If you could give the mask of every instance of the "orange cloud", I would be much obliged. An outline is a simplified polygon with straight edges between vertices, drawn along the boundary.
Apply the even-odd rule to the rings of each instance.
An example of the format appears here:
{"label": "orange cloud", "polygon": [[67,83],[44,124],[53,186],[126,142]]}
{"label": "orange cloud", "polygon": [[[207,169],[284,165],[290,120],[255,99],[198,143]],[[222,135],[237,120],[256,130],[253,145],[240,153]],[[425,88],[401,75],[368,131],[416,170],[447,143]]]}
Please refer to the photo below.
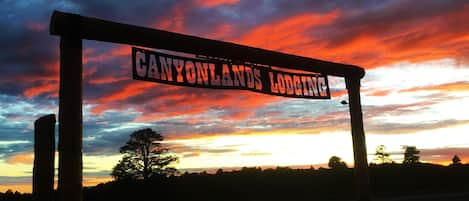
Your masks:
{"label": "orange cloud", "polygon": [[97,71],[97,68],[95,67],[89,67],[91,68],[87,68],[83,70],[83,75],[84,79],[85,79],[90,76],[94,75]]}
{"label": "orange cloud", "polygon": [[174,5],[171,9],[170,13],[166,14],[164,17],[153,24],[153,27],[164,30],[170,30],[174,32],[184,33],[186,29],[185,28],[185,16],[188,11],[189,7],[187,7],[187,5],[180,4]]}
{"label": "orange cloud", "polygon": [[374,90],[376,91],[372,91],[367,95],[372,96],[386,96],[392,91],[388,90]]}
{"label": "orange cloud", "polygon": [[108,110],[115,109],[113,105],[107,104],[99,104],[95,106],[91,109],[90,113],[91,112],[93,114],[101,114]]}
{"label": "orange cloud", "polygon": [[29,98],[44,94],[50,94],[50,96],[57,97],[58,95],[59,83],[58,85],[59,77],[59,61],[39,61],[38,66],[41,70],[41,72],[37,74],[30,74],[24,73],[18,76],[12,77],[16,82],[20,82],[29,83],[31,86],[25,89],[22,94],[26,97]]}
{"label": "orange cloud", "polygon": [[371,68],[403,61],[414,62],[420,62],[445,58],[453,58],[463,61],[469,61],[468,53],[469,47],[469,20],[469,6],[465,6],[453,12],[409,20],[402,20],[394,15],[399,13],[385,13],[388,22],[383,22],[379,20],[361,20],[355,19],[352,24],[347,24],[350,17],[339,10],[324,14],[306,13],[263,24],[245,32],[241,37],[232,39],[230,41],[256,47],[290,53],[309,57],[359,65],[367,68]]}
{"label": "orange cloud", "polygon": [[212,30],[211,30],[202,36],[207,38],[221,40],[226,39],[229,37],[231,37],[234,32],[235,27],[231,24],[227,23],[222,23],[218,25]]}
{"label": "orange cloud", "polygon": [[[458,50],[467,47],[463,44],[469,42],[469,30],[463,26],[447,26],[456,24],[469,25],[464,19],[468,18],[469,8],[463,8],[457,12],[432,16],[423,21],[419,19],[410,22],[395,19],[388,27],[376,21],[366,22],[362,24],[352,24],[350,28],[340,20],[349,17],[345,11],[336,10],[325,14],[305,13],[265,23],[246,31],[239,38],[233,38],[232,32],[237,29],[234,24],[222,23],[207,32],[206,37],[219,39],[224,38],[237,43],[317,58],[356,64],[369,68],[401,61],[408,61],[415,62],[435,59],[458,55]],[[138,105],[134,107],[143,114],[135,120],[147,122],[181,115],[202,113],[212,108],[235,108],[240,112],[225,118],[245,117],[250,116],[249,109],[254,109],[265,104],[286,99],[271,96],[255,94],[251,92],[221,93],[215,99],[208,93],[198,91],[194,94],[177,87],[174,92],[164,92],[158,95],[152,92],[145,94],[145,100],[152,103],[145,106]],[[115,101],[122,101],[141,95],[152,87],[152,83],[136,82],[128,84],[121,88],[100,98],[96,107],[91,110],[96,113],[100,113],[112,108],[120,107],[108,103]],[[154,23],[154,27],[180,32],[185,32],[189,31],[185,25],[185,20],[192,7],[187,5],[176,4],[163,18]],[[125,80],[123,77],[103,77],[92,79],[88,82],[94,84],[105,84]],[[129,55],[129,48],[116,48],[111,55]],[[381,90],[379,91],[370,91],[368,95],[375,96],[386,96],[391,91]],[[346,95],[348,91],[344,90],[332,91],[332,97],[340,97]],[[447,86],[449,90],[455,90],[453,86]],[[465,86],[459,86],[462,91]]]}
{"label": "orange cloud", "polygon": [[223,5],[233,5],[239,3],[239,0],[194,0],[194,3],[202,7],[206,7],[208,8],[215,7]]}
{"label": "orange cloud", "polygon": [[34,160],[34,154],[32,153],[21,153],[12,156],[6,159],[6,162],[10,164],[33,164]]}
{"label": "orange cloud", "polygon": [[385,25],[379,20],[368,22],[370,23],[357,24],[353,27],[347,27],[343,24],[338,25],[330,31],[330,35],[323,38],[320,43],[302,47],[306,50],[301,52],[303,55],[314,56],[335,61],[356,64],[368,68],[380,66],[402,61],[417,62],[447,58],[454,58],[464,60],[468,59],[467,54],[469,39],[469,21],[465,20],[469,17],[469,6],[465,6],[455,12],[433,16],[424,19],[402,20],[397,17],[393,17],[393,21]]}
{"label": "orange cloud", "polygon": [[22,94],[28,98],[32,98],[32,97],[47,93],[53,93],[53,96],[56,96],[59,88],[58,83],[55,82],[51,83],[45,83],[38,86],[34,86],[27,89]]}
{"label": "orange cloud", "polygon": [[114,179],[110,176],[98,177],[86,176],[86,174],[83,178],[83,185],[86,186],[95,186],[99,184],[109,182],[113,180]]}
{"label": "orange cloud", "polygon": [[239,0],[194,0],[194,3],[202,7],[210,8],[225,5],[233,5],[239,3]]}
{"label": "orange cloud", "polygon": [[[227,120],[240,120],[252,115],[255,109],[267,104],[288,99],[280,97],[274,97],[262,94],[258,94],[246,91],[236,90],[217,91],[216,93],[210,93],[210,90],[199,89],[195,89],[194,93],[178,93],[162,94],[155,95],[152,101],[148,101],[153,104],[138,108],[143,113],[134,121],[141,122],[148,122],[161,120],[184,115],[193,115],[203,113],[212,108],[221,109],[226,109],[231,110],[236,109],[236,112],[228,112],[220,118]],[[181,90],[177,88],[173,90]]]}
{"label": "orange cloud", "polygon": [[194,107],[196,108],[191,108],[187,110],[183,109],[184,110],[171,111],[161,112],[141,111],[144,113],[143,114],[136,118],[134,122],[150,122],[162,120],[179,116],[188,115],[192,115],[206,111],[209,107]]}
{"label": "orange cloud", "polygon": [[107,84],[122,81],[126,80],[130,80],[130,78],[126,77],[120,77],[108,76],[104,76],[102,77],[94,78],[89,80],[88,83],[93,84]]}
{"label": "orange cloud", "polygon": [[453,83],[448,83],[440,85],[427,86],[423,87],[418,87],[401,90],[399,91],[402,92],[408,92],[427,91],[436,91],[455,92],[462,92],[469,91],[469,82],[457,82]]}
{"label": "orange cloud", "polygon": [[109,95],[103,97],[98,100],[101,102],[108,102],[115,101],[124,100],[129,97],[135,96],[143,93],[148,89],[155,86],[155,84],[154,83],[146,82],[133,82],[121,89],[117,89],[118,91]]}
{"label": "orange cloud", "polygon": [[345,89],[341,90],[339,90],[331,91],[331,97],[341,97],[347,95],[348,95],[348,91]]}
{"label": "orange cloud", "polygon": [[282,20],[269,23],[256,27],[234,41],[239,43],[256,47],[260,47],[266,49],[283,51],[288,52],[296,52],[302,49],[303,46],[313,41],[314,39],[306,34],[307,31],[313,28],[330,24],[338,17],[340,13],[337,10],[326,14],[310,14],[312,13],[298,15]]}
{"label": "orange cloud", "polygon": [[131,49],[129,46],[123,45],[118,45],[109,51],[102,53],[97,52],[96,49],[92,48],[87,48],[83,50],[83,64],[87,64],[91,62],[100,62],[100,63],[114,59],[117,57],[127,56],[130,57]]}

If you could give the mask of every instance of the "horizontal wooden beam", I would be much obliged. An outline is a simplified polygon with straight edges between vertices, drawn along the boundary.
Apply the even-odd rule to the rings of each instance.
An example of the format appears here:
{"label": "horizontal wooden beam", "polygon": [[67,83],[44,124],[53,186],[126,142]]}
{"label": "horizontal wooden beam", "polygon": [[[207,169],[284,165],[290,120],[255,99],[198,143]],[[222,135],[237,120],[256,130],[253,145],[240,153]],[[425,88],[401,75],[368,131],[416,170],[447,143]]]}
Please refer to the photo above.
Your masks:
{"label": "horizontal wooden beam", "polygon": [[85,39],[138,46],[175,51],[193,54],[223,58],[239,61],[255,63],[297,70],[322,73],[335,76],[362,78],[365,73],[364,69],[357,66],[337,63],[315,59],[263,49],[232,43],[198,37],[149,28],[113,22],[100,19],[82,16],[74,14],[55,11],[51,17],[50,30],[50,34],[62,36],[67,35]]}

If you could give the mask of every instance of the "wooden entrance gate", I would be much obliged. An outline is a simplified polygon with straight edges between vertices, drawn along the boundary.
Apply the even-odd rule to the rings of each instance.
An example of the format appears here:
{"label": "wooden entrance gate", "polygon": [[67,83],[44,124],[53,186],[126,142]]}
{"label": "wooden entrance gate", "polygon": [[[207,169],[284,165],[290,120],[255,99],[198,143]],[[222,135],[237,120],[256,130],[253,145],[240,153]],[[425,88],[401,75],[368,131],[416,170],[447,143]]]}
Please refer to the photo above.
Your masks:
{"label": "wooden entrance gate", "polygon": [[363,120],[360,99],[360,81],[365,73],[364,69],[356,66],[325,61],[246,46],[237,44],[208,39],[137,26],[124,24],[62,12],[54,11],[50,24],[50,34],[60,36],[60,78],[59,101],[59,142],[58,146],[59,158],[59,171],[58,196],[60,201],[82,201],[82,74],[82,43],[83,39],[169,50],[178,52],[244,61],[272,66],[281,66],[289,69],[306,71],[341,77],[345,78],[349,99],[354,157],[354,169],[356,184],[356,199],[362,201],[371,200],[371,195],[365,138],[363,126]]}

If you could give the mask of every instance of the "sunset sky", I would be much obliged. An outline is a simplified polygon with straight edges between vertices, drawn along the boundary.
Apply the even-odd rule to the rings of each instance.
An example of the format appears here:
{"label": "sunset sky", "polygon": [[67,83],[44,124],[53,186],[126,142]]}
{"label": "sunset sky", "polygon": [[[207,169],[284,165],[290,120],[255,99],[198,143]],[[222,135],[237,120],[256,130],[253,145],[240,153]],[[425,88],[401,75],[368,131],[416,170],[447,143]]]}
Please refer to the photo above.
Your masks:
{"label": "sunset sky", "polygon": [[[412,145],[421,149],[421,161],[447,164],[456,153],[466,164],[469,159],[469,1],[465,0],[407,0],[363,0],[359,1],[337,0],[183,0],[179,1],[161,0],[117,1],[113,0],[91,1],[5,0],[0,2],[0,162],[0,192],[10,189],[31,192],[33,152],[33,121],[43,115],[58,112],[59,60],[59,37],[49,35],[49,16],[56,10],[219,40],[320,59],[357,65],[365,68],[366,74],[362,81],[362,101],[369,162],[373,162],[373,154],[377,145],[385,145],[395,161],[402,162],[402,145]],[[353,157],[348,106],[339,102],[348,99],[343,78],[329,76],[332,100],[313,100],[286,98],[236,90],[198,89],[131,80],[131,46],[84,40],[83,45],[84,79],[83,132],[84,185],[91,185],[111,179],[109,175],[111,169],[122,156],[117,152],[133,131],[148,127],[160,132],[165,136],[165,142],[180,159],[175,166],[183,171],[250,166],[324,166],[333,154],[340,157],[353,167]]]}

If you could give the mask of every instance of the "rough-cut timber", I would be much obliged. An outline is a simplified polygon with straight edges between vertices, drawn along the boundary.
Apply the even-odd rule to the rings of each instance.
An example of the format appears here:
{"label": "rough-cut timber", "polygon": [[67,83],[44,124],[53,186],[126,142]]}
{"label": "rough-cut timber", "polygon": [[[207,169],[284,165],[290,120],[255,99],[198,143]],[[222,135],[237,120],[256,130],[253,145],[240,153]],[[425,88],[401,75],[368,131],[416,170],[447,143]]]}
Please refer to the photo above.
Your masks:
{"label": "rough-cut timber", "polygon": [[249,62],[286,68],[312,72],[323,73],[329,75],[344,77],[350,75],[360,78],[364,76],[364,69],[356,66],[331,62],[294,55],[242,45],[176,33],[160,30],[119,23],[67,13],[55,11],[51,18],[50,33],[54,35],[66,35],[72,33],[83,39],[93,40],[124,44],[169,50],[200,55],[223,58],[227,58],[238,61]]}
{"label": "rough-cut timber", "polygon": [[351,118],[352,140],[353,144],[354,158],[354,163],[355,185],[357,197],[357,201],[371,201],[371,186],[369,176],[368,164],[367,160],[366,141],[364,131],[363,123],[363,119],[360,96],[360,78],[347,77],[345,79],[349,97],[349,110]]}
{"label": "rough-cut timber", "polygon": [[33,196],[35,201],[49,201],[53,200],[54,196],[54,165],[55,143],[55,128],[56,118],[54,113],[49,115],[43,116],[36,120],[34,124],[34,156],[33,179]]}
{"label": "rough-cut timber", "polygon": [[59,167],[58,190],[59,201],[82,201],[82,111],[82,40],[71,34],[60,37],[60,78],[59,101],[59,141],[58,145],[59,155]]}

